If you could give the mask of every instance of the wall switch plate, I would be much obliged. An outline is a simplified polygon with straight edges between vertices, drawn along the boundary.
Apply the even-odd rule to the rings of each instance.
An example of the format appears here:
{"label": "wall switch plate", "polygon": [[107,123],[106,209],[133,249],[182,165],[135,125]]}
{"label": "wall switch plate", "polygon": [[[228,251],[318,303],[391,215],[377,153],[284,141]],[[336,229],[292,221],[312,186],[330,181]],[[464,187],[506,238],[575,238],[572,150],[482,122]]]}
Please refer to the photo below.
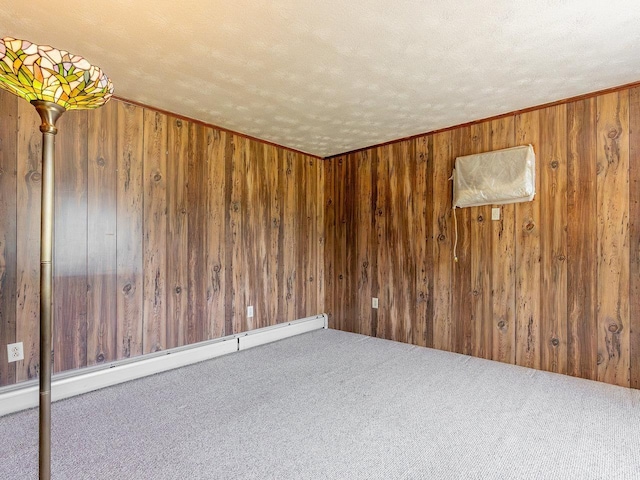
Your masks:
{"label": "wall switch plate", "polygon": [[373,297],[372,300],[372,308],[377,309],[379,304],[378,299],[377,297]]}
{"label": "wall switch plate", "polygon": [[501,209],[499,208],[492,208],[492,220],[500,220],[501,214]]}
{"label": "wall switch plate", "polygon": [[22,342],[17,342],[19,343],[7,344],[8,360],[9,363],[19,361],[24,359],[23,344]]}
{"label": "wall switch plate", "polygon": [[247,317],[253,317],[254,315],[254,307],[252,306],[248,306],[247,309]]}

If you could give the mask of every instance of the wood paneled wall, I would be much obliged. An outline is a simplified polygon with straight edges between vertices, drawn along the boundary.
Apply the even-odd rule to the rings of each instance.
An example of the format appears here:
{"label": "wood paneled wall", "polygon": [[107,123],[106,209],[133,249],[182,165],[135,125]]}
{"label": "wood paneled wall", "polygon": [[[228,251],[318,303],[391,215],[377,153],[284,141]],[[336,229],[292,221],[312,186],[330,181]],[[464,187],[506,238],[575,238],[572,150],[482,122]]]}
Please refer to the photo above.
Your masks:
{"label": "wood paneled wall", "polygon": [[[61,116],[56,143],[56,171],[54,368],[59,371],[123,359],[324,312],[324,169],[320,160],[119,101],[112,101],[96,111],[70,111]],[[6,355],[0,355],[0,387],[38,377],[40,159],[41,145],[38,116],[30,104],[0,90],[0,345],[23,341],[26,360],[8,365]],[[246,306],[254,305],[255,317],[246,318]]]}
{"label": "wood paneled wall", "polygon": [[[337,157],[326,161],[326,303],[331,327],[640,389],[640,88],[632,88],[446,131]],[[533,202],[502,206],[502,220],[491,221],[491,206],[458,209],[458,263],[453,260],[455,229],[451,208],[452,184],[449,180],[455,157],[530,143],[535,148],[537,194]],[[379,297],[379,310],[371,309],[371,297]]]}

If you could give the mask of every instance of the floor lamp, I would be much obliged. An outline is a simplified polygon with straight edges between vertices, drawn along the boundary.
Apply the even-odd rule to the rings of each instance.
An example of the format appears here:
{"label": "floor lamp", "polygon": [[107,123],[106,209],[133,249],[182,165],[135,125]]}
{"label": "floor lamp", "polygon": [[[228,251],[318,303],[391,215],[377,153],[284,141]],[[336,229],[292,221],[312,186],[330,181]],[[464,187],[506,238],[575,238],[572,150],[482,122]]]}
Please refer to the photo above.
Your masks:
{"label": "floor lamp", "polygon": [[43,137],[42,156],[42,179],[40,257],[40,380],[39,417],[39,479],[50,480],[51,438],[51,379],[53,263],[54,181],[54,165],[56,121],[67,110],[96,108],[107,102],[112,95],[113,87],[109,78],[97,67],[91,65],[84,58],[47,46],[41,46],[22,40],[6,37],[0,41],[0,87],[30,102],[36,109],[42,121],[40,128]]}

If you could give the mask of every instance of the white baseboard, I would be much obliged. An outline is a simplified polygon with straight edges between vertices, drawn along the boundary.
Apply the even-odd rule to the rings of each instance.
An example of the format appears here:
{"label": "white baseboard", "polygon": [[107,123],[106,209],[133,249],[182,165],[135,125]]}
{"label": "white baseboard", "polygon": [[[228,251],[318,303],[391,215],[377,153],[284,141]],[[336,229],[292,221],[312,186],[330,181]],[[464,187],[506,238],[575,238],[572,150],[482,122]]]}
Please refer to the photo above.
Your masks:
{"label": "white baseboard", "polygon": [[[323,314],[290,322],[217,339],[155,353],[102,365],[54,375],[52,379],[52,401],[56,401],[157,373],[208,360],[213,358],[311,331],[328,327],[328,316]],[[38,406],[39,396],[38,380],[35,380],[0,389],[0,416],[31,408]]]}

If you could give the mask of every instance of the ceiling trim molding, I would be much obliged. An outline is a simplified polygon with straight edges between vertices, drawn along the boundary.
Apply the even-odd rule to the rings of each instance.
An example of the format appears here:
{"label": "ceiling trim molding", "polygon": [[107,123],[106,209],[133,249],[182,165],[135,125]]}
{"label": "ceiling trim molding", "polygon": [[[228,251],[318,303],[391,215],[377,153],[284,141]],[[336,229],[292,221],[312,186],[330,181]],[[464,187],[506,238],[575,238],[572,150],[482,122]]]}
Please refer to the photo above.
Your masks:
{"label": "ceiling trim molding", "polygon": [[640,87],[640,81],[630,83],[613,87],[559,100],[497,115],[456,125],[392,140],[369,146],[325,157],[322,159],[327,160],[346,156],[372,149],[415,139],[426,136],[449,131],[486,122],[526,113],[546,108],[570,103],[587,99],[636,87]]}
{"label": "ceiling trim molding", "polygon": [[165,110],[142,103],[114,95],[112,98],[122,102],[158,112],[181,120],[198,124],[228,133],[253,141],[268,145],[308,157],[320,160],[324,159],[323,157],[278,144],[273,142],[222,127],[170,111]]}

